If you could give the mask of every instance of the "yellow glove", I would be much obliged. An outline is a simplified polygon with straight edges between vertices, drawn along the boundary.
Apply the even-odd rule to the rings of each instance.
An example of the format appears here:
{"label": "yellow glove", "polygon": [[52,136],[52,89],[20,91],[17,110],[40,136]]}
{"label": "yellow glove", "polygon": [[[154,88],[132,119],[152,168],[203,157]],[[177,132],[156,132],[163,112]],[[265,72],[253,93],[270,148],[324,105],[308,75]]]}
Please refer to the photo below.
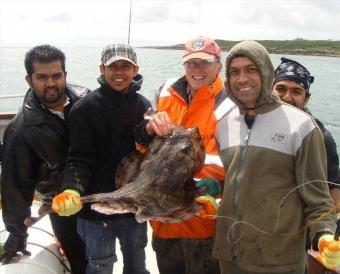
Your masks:
{"label": "yellow glove", "polygon": [[340,266],[340,241],[338,241],[334,240],[334,235],[331,235],[327,234],[329,235],[324,235],[320,237],[318,244],[319,249],[319,253],[317,257],[318,261],[324,266],[329,269],[335,270],[334,269]]}
{"label": "yellow glove", "polygon": [[69,216],[74,214],[81,210],[82,206],[82,203],[78,191],[71,189],[66,189],[66,190],[54,197],[52,201],[52,207],[53,211],[57,213],[60,216]]}
{"label": "yellow glove", "polygon": [[196,214],[196,216],[203,218],[211,219],[215,219],[216,217],[217,209],[217,205],[216,201],[212,196],[208,195],[203,195],[196,198],[195,201],[201,205],[202,205],[202,207]]}

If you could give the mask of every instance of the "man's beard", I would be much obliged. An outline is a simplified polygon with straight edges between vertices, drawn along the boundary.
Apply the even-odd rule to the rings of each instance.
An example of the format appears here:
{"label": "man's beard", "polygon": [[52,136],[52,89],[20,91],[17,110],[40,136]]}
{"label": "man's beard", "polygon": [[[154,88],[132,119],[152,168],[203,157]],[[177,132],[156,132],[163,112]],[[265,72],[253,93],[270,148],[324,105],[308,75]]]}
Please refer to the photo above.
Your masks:
{"label": "man's beard", "polygon": [[58,89],[56,89],[55,94],[54,92],[53,96],[49,96],[47,93],[49,92],[44,92],[42,100],[43,100],[43,103],[49,104],[53,104],[58,102],[63,98],[64,94],[63,92],[62,92]]}

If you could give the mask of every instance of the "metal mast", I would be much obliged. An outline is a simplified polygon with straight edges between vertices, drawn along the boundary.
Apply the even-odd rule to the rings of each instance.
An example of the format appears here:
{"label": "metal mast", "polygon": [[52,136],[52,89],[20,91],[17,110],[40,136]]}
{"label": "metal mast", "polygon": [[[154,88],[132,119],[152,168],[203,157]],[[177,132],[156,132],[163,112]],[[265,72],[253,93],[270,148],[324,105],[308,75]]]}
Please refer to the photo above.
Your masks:
{"label": "metal mast", "polygon": [[129,17],[129,21],[128,36],[128,46],[130,43],[130,36],[131,22],[131,16],[132,4],[132,0],[130,0],[130,8]]}

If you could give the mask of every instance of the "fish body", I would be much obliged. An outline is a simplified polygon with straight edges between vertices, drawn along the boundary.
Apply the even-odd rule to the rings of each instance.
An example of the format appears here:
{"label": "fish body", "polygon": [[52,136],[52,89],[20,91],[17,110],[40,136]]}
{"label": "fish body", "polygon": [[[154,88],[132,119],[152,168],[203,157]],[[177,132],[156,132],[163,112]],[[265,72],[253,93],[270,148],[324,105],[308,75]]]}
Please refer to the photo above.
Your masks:
{"label": "fish body", "polygon": [[203,143],[201,137],[197,128],[186,129],[180,126],[174,126],[170,135],[163,137],[155,137],[148,147],[147,153],[143,154],[137,151],[123,158],[117,170],[116,177],[116,185],[121,188],[113,192],[96,194],[83,197],[83,202],[94,202],[91,206],[92,209],[105,214],[109,214],[126,213],[130,212],[135,213],[137,222],[143,222],[151,219],[166,222],[179,222],[191,217],[198,211],[200,207],[194,200],[196,196],[193,179],[193,176],[202,168],[205,157],[205,153]]}

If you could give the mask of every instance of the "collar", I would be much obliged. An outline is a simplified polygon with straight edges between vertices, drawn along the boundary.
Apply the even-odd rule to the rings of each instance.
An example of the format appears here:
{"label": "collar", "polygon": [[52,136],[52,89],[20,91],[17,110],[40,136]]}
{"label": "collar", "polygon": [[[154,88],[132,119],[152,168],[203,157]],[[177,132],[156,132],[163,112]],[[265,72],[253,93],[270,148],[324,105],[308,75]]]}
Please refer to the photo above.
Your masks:
{"label": "collar", "polygon": [[64,112],[66,107],[71,104],[70,98],[67,95],[66,98],[64,105],[64,111],[57,111],[50,109],[48,109],[50,112],[60,117],[61,119],[65,120]]}
{"label": "collar", "polygon": [[223,82],[221,77],[219,74],[216,79],[213,83],[208,86],[204,86],[202,87],[196,92],[195,97],[196,99],[203,100],[207,100],[211,98],[212,97],[214,97],[221,92],[224,88]]}

